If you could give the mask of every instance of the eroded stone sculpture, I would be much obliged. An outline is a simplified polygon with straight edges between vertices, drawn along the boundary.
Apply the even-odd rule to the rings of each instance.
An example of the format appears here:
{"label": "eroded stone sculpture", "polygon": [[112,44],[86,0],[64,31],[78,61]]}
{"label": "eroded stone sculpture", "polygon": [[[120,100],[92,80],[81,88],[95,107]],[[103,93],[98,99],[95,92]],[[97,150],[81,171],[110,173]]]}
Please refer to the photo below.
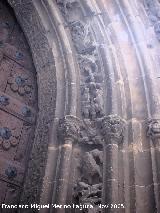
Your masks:
{"label": "eroded stone sculpture", "polygon": [[156,34],[158,40],[160,41],[160,3],[156,0],[152,1],[154,0],[145,0],[144,3],[146,10],[150,19],[153,24],[154,30]]}
{"label": "eroded stone sculpture", "polygon": [[147,131],[147,136],[151,137],[151,139],[156,140],[154,139],[160,138],[160,119],[151,119],[150,121],[149,119]]}
{"label": "eroded stone sculpture", "polygon": [[60,119],[58,128],[58,132],[59,132],[58,136],[63,139],[67,138],[71,139],[76,140],[78,141],[78,137],[80,133],[80,126],[81,122],[77,117],[70,115],[65,116],[63,119]]}
{"label": "eroded stone sculpture", "polygon": [[102,134],[105,136],[106,140],[106,141],[110,141],[110,140],[114,139],[114,141],[116,140],[117,142],[121,142],[124,136],[125,123],[126,122],[119,117],[120,116],[114,115],[110,115],[105,117],[102,119]]}

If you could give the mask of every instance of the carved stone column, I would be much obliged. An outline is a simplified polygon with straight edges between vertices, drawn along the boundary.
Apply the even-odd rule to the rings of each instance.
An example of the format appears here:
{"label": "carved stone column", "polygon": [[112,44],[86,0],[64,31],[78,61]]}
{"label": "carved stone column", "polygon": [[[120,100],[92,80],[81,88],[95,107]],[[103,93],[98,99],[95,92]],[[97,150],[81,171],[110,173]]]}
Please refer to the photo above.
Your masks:
{"label": "carved stone column", "polygon": [[[122,143],[124,136],[125,122],[119,116],[115,115],[110,115],[105,117],[104,117],[102,121],[102,132],[104,136],[104,155],[103,160],[104,164],[103,169],[103,190],[102,203],[107,205],[108,204],[118,204],[118,147],[120,143]],[[111,209],[109,208],[107,212],[116,212],[116,209]]]}
{"label": "carved stone column", "polygon": [[[71,163],[72,151],[73,143],[74,143],[78,140],[78,136],[80,131],[80,120],[74,116],[68,115],[62,119],[60,120],[58,128],[58,136],[60,141],[61,139],[61,145],[60,156],[58,166],[57,182],[56,186],[55,197],[54,195],[55,201],[53,202],[60,205],[64,205],[66,204],[66,200],[69,182],[70,172]],[[65,209],[63,208],[61,209],[56,209],[58,210],[53,209],[53,212],[65,212]]]}

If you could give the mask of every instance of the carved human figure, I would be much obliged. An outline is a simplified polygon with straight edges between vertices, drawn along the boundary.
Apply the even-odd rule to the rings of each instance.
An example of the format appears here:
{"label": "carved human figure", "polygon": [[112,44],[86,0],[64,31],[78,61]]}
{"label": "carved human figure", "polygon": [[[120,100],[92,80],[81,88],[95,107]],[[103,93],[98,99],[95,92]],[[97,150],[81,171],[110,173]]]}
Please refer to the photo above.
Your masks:
{"label": "carved human figure", "polygon": [[76,49],[79,54],[84,54],[84,55],[88,54],[92,54],[95,49],[96,48],[91,39],[90,32],[89,34],[88,27],[80,21],[76,21],[71,23],[71,30],[72,38],[74,42]]}
{"label": "carved human figure", "polygon": [[98,67],[96,63],[96,59],[94,55],[90,56],[80,55],[79,58],[79,63],[81,70],[83,74],[83,75],[88,76],[91,74],[89,73],[98,73]]}

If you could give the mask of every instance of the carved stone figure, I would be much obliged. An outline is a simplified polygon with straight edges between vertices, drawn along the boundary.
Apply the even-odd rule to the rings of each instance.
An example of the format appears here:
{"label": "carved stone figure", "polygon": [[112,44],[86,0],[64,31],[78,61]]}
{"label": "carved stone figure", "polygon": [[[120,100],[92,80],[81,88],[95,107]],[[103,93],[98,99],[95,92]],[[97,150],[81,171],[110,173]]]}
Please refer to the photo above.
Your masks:
{"label": "carved stone figure", "polygon": [[89,56],[91,57],[87,56],[87,57],[83,55],[79,56],[79,63],[81,70],[83,74],[83,75],[87,76],[91,73],[98,73],[98,67],[96,63],[95,58],[94,56]]}
{"label": "carved stone figure", "polygon": [[103,152],[97,149],[95,149],[93,150],[85,153],[82,160],[81,165],[82,180],[89,184],[98,183],[102,181],[102,171],[103,156]]}
{"label": "carved stone figure", "polygon": [[158,40],[160,40],[160,21],[157,21],[154,25],[154,30],[157,36]]}
{"label": "carved stone figure", "polygon": [[81,89],[82,101],[89,101],[90,97],[89,90],[89,88],[83,87]]}
{"label": "carved stone figure", "polygon": [[71,115],[68,115],[66,116],[62,119],[60,119],[58,129],[58,131],[59,135],[58,133],[59,138],[65,139],[70,138],[68,139],[78,140],[78,139],[80,132],[81,121],[76,117]]}
{"label": "carved stone figure", "polygon": [[150,119],[148,123],[147,136],[151,137],[152,140],[153,138],[153,140],[157,138],[160,138],[160,119],[151,119],[151,121]]}
{"label": "carved stone figure", "polygon": [[158,1],[146,0],[144,0],[144,4],[148,14],[151,21],[152,22],[154,23],[154,30],[158,40],[160,40],[160,5]]}
{"label": "carved stone figure", "polygon": [[114,139],[114,141],[118,142],[118,143],[122,141],[124,133],[125,125],[125,121],[120,118],[119,116],[115,115],[111,115],[104,117],[102,120],[102,132],[106,139],[106,141],[110,141],[110,140]]}
{"label": "carved stone figure", "polygon": [[101,210],[97,211],[97,205],[101,203],[102,191],[102,185],[101,183],[99,184],[90,185],[83,182],[79,182],[75,188],[74,198],[81,204],[89,204],[93,205],[94,209],[88,210],[90,209],[87,209],[83,212],[98,212]]}
{"label": "carved stone figure", "polygon": [[99,125],[101,126],[97,121],[97,119],[93,121],[92,121],[89,119],[84,119],[83,122],[83,127],[82,125],[80,133],[79,142],[80,144],[97,145],[102,145],[103,143],[103,137],[99,132],[99,127],[100,129]]}
{"label": "carved stone figure", "polygon": [[72,8],[72,4],[73,5],[79,1],[76,0],[56,0],[56,1],[59,6],[61,10],[64,15],[67,15],[67,10],[70,8]]}
{"label": "carved stone figure", "polygon": [[91,105],[90,107],[90,101],[83,101],[82,104],[82,110],[81,108],[83,118],[88,119],[89,119],[90,113],[90,109]]}
{"label": "carved stone figure", "polygon": [[71,30],[72,38],[74,42],[74,44],[78,53],[81,54],[92,54],[95,49],[96,48],[91,39],[91,37],[88,30],[88,27],[84,25],[81,21],[74,21],[76,22],[72,22],[70,25]]}

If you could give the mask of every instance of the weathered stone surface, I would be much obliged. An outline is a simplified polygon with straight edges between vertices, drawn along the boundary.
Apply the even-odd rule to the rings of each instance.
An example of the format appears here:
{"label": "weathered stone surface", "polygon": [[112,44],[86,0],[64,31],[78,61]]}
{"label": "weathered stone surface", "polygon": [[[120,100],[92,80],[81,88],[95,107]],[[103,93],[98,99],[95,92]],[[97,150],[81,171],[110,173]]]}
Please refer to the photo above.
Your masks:
{"label": "weathered stone surface", "polygon": [[64,144],[66,139],[75,141],[79,141],[78,140],[80,133],[80,129],[82,125],[81,121],[79,121],[81,120],[75,117],[76,116],[69,115],[67,116],[66,116],[62,119],[60,119],[58,129],[58,134],[59,138],[64,140]]}
{"label": "weathered stone surface", "polygon": [[136,212],[139,213],[143,212],[143,211],[147,213],[154,212],[156,211],[154,195],[154,192],[153,185],[149,185],[151,186],[142,186],[144,187],[139,186],[135,186],[136,192]]}
{"label": "weathered stone surface", "polygon": [[[150,212],[160,211],[159,202],[159,137],[160,133],[159,122],[159,95],[160,91],[159,82],[159,51],[160,23],[159,4],[157,0],[134,1],[128,0],[117,1],[87,0],[58,0],[52,1],[46,0],[40,1],[26,0],[7,0],[14,10],[29,43],[37,73],[38,87],[39,115],[33,148],[22,195],[22,202],[38,202],[41,191],[44,173],[50,176],[51,189],[42,191],[42,197],[47,197],[46,202],[56,201],[60,203],[93,203],[95,210],[85,209],[84,212],[99,212],[98,204],[109,202],[124,202],[126,208],[125,212]],[[15,81],[9,80],[9,87],[22,97],[24,93],[22,85],[26,84],[26,93],[30,93],[30,83],[23,77],[16,76]],[[2,45],[9,37],[5,28],[0,34],[0,65],[6,53],[11,58],[13,50],[7,46],[5,52]],[[54,152],[54,164],[51,160],[47,160],[47,171],[45,170],[48,151],[48,145],[50,141],[58,151]],[[0,141],[6,152],[16,146],[16,141]],[[32,110],[27,108],[20,108],[24,118],[29,120]],[[0,98],[0,107],[9,108],[10,100],[4,99],[3,94]],[[9,131],[0,130],[3,140],[10,136]],[[23,54],[17,53],[13,58],[14,60],[23,58]],[[14,170],[8,169],[6,175],[16,174]],[[111,209],[107,212],[124,212],[124,210]],[[55,111],[58,121],[60,117],[60,125],[53,119]],[[3,81],[0,88],[5,88],[5,81]],[[55,212],[71,212],[63,209]],[[49,173],[49,168],[53,166],[54,168]],[[8,74],[2,70],[4,77]],[[146,124],[148,117],[152,119]],[[56,79],[55,70],[59,78]],[[75,158],[75,150],[77,150],[77,154]],[[121,118],[125,118],[126,122]]]}
{"label": "weathered stone surface", "polygon": [[147,136],[151,137],[151,138],[153,141],[158,138],[160,138],[160,120],[158,119],[152,119],[148,121],[148,127]]}
{"label": "weathered stone surface", "polygon": [[134,156],[135,160],[134,158],[135,164],[135,184],[139,186],[147,186],[153,184],[152,166],[151,161],[151,154],[149,150],[148,151],[140,152],[136,153]]}
{"label": "weathered stone surface", "polygon": [[108,144],[115,144],[113,143],[117,144],[122,142],[124,135],[125,123],[119,116],[115,115],[111,115],[104,117],[102,120],[102,133],[105,137],[105,143]]}
{"label": "weathered stone surface", "polygon": [[109,180],[113,180],[111,179],[117,180],[118,178],[118,168],[119,170],[118,165],[118,146],[116,145],[108,145],[105,149],[106,158],[104,155],[104,168],[106,172],[105,176],[106,178],[104,179]]}

